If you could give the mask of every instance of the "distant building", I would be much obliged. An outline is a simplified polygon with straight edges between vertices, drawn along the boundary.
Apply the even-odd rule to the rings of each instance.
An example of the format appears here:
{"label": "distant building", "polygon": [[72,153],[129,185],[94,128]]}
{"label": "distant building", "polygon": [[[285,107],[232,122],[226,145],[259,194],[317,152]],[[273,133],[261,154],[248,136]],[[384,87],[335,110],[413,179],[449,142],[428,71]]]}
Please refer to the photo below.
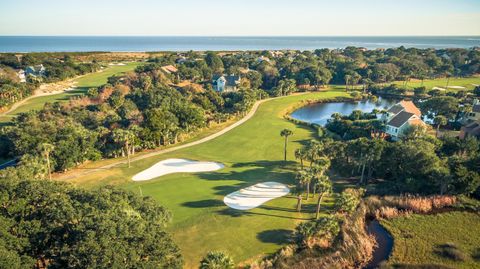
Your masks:
{"label": "distant building", "polygon": [[176,59],[176,63],[178,64],[182,64],[188,61],[186,57],[184,56],[180,56],[180,57]]}
{"label": "distant building", "polygon": [[460,132],[459,137],[460,139],[464,139],[469,136],[480,138],[480,121],[475,121],[477,122],[473,122],[462,127]]}
{"label": "distant building", "polygon": [[27,67],[24,72],[25,76],[41,77],[45,76],[46,72],[46,68],[42,65],[44,64],[39,64],[41,65],[29,66]]}
{"label": "distant building", "polygon": [[240,76],[236,75],[227,75],[229,76],[221,75],[214,75],[212,80],[213,88],[215,91],[222,92],[236,91],[238,88],[239,83],[240,85]]}
{"label": "distant building", "polygon": [[165,65],[167,66],[162,66],[161,68],[165,73],[169,74],[178,72],[178,70],[175,66],[171,65]]}
{"label": "distant building", "polygon": [[19,77],[20,82],[24,83],[26,82],[26,78],[25,71],[23,70],[19,70],[17,73],[18,79]]}
{"label": "distant building", "polygon": [[421,112],[415,105],[412,101],[408,101],[402,100],[402,101],[393,106],[388,110],[384,118],[386,124],[386,128],[385,132],[395,141],[402,137],[409,128],[413,126],[418,125],[424,126],[425,124],[421,119]]}
{"label": "distant building", "polygon": [[480,101],[477,99],[475,99],[472,107],[472,111],[471,112],[467,114],[466,118],[466,122],[469,123],[473,121],[480,121]]}

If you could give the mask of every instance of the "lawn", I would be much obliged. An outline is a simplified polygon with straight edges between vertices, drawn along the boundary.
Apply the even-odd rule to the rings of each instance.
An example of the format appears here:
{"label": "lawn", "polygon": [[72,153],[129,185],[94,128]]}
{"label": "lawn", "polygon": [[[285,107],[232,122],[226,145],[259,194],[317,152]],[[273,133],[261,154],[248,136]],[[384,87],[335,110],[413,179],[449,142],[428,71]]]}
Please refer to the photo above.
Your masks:
{"label": "lawn", "polygon": [[[479,75],[474,77],[456,78],[450,78],[448,90],[456,92],[463,89],[451,88],[453,86],[457,86],[464,87],[463,91],[464,90],[472,90],[476,87],[473,85],[480,85],[480,79]],[[412,90],[417,87],[425,86],[427,90],[431,90],[432,88],[437,87],[445,89],[447,82],[447,78],[440,78],[438,79],[425,79],[422,84],[422,80],[412,80],[407,84],[407,88]],[[403,86],[404,82],[402,81],[393,82],[399,86]]]}
{"label": "lawn", "polygon": [[[480,268],[480,215],[475,213],[461,212],[452,212],[433,215],[413,215],[409,217],[403,217],[381,222],[394,237],[394,246],[393,251],[388,261],[390,265],[399,264],[409,264],[413,265],[426,264],[440,264],[455,268]],[[444,257],[438,253],[446,243],[453,243],[465,256],[465,261],[455,261],[449,258]]]}
{"label": "lawn", "polygon": [[38,110],[43,108],[44,104],[48,102],[52,103],[57,102],[63,102],[68,100],[73,97],[85,94],[90,87],[98,87],[106,83],[108,78],[114,75],[118,75],[134,69],[142,63],[136,62],[132,62],[122,66],[108,66],[104,71],[86,75],[77,79],[76,89],[66,92],[58,94],[46,96],[41,96],[28,100],[16,109],[12,111],[8,114],[0,117],[0,122],[7,122],[20,113],[27,112],[31,110]]}
{"label": "lawn", "polygon": [[[90,188],[108,184],[116,184],[135,192],[154,197],[159,203],[167,207],[173,214],[173,222],[168,228],[181,248],[188,268],[197,267],[200,260],[209,250],[221,250],[229,252],[238,263],[266,254],[273,253],[288,241],[293,228],[301,221],[312,217],[314,210],[314,199],[304,205],[305,214],[295,212],[296,198],[291,195],[271,201],[253,210],[241,211],[230,209],[223,204],[223,197],[232,192],[259,182],[274,181],[290,184],[294,184],[294,149],[299,147],[314,136],[314,131],[294,124],[282,118],[282,111],[301,100],[328,98],[347,95],[339,90],[317,93],[311,93],[272,100],[261,105],[256,113],[249,121],[225,134],[210,141],[199,145],[132,163],[132,168],[128,169],[124,165],[92,174],[70,181],[78,185]],[[130,177],[160,161],[168,158],[185,158],[189,159],[222,162],[227,166],[220,171],[192,174],[173,174],[145,182],[134,183]],[[279,134],[284,127],[293,130],[294,134],[290,138],[288,153],[289,162],[283,162],[283,139]],[[326,214],[331,209],[332,199],[327,199],[323,210]]]}

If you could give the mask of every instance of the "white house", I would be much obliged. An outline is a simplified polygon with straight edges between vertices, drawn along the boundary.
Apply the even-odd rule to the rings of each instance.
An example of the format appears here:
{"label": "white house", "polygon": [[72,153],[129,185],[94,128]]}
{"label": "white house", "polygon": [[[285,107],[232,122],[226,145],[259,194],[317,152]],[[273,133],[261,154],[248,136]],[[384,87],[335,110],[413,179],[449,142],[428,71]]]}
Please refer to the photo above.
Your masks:
{"label": "white house", "polygon": [[229,76],[221,75],[214,75],[212,81],[214,91],[215,90],[219,92],[223,92],[236,91],[240,82],[240,76],[234,75],[227,75]]}
{"label": "white house", "polygon": [[42,65],[44,64],[39,64],[41,65],[29,66],[27,67],[24,72],[25,72],[25,75],[28,76],[38,77],[45,76],[46,70],[46,68]]}
{"label": "white house", "polygon": [[386,125],[385,132],[395,141],[402,137],[408,129],[412,126],[416,125],[420,125],[424,126],[425,124],[421,119],[421,111],[414,105],[412,101],[408,101],[402,100],[402,101],[393,106],[387,111],[385,121],[386,119]]}
{"label": "white house", "polygon": [[19,77],[20,82],[24,83],[26,82],[26,78],[25,71],[23,70],[19,70],[17,73],[18,79]]}

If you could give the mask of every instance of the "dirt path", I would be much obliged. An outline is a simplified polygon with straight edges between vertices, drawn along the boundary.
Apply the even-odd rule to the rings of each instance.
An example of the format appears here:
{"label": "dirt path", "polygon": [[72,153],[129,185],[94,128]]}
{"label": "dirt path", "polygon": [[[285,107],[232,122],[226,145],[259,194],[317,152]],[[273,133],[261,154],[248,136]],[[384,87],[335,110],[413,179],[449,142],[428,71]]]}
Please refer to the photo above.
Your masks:
{"label": "dirt path", "polygon": [[[195,141],[185,144],[174,147],[169,148],[148,153],[140,156],[131,158],[131,162],[133,162],[159,155],[171,152],[190,147],[204,143],[216,138],[222,135],[239,126],[247,121],[253,117],[257,110],[259,106],[263,103],[271,100],[286,97],[284,96],[278,97],[265,99],[257,101],[253,106],[249,113],[241,119],[233,124],[211,135]],[[108,165],[81,171],[74,174],[73,173],[61,174],[56,176],[55,179],[60,180],[66,180],[75,178],[96,172],[114,167],[120,164],[127,164],[127,159],[115,162]],[[305,93],[298,93],[301,94],[307,94]]]}

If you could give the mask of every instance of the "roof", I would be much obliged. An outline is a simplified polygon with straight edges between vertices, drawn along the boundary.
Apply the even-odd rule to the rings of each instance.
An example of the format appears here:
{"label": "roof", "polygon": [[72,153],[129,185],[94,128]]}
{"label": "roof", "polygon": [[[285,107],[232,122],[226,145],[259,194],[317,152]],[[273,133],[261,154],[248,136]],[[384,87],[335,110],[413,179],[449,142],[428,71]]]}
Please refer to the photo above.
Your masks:
{"label": "roof", "polygon": [[171,65],[165,65],[167,66],[162,66],[161,69],[167,73],[176,73],[178,70],[175,66]]}
{"label": "roof", "polygon": [[416,118],[413,118],[408,121],[410,125],[425,125],[425,124],[421,119],[414,117]]}
{"label": "roof", "polygon": [[405,109],[401,106],[402,105],[397,104],[391,107],[391,108],[387,110],[387,112],[395,114],[397,114],[403,110]]}
{"label": "roof", "polygon": [[415,105],[412,101],[407,101],[403,100],[399,103],[405,110],[406,111],[412,113],[418,116],[419,117],[421,116],[421,112]]}
{"label": "roof", "polygon": [[214,85],[217,81],[219,79],[223,77],[224,78],[226,82],[225,81],[225,86],[237,86],[238,83],[240,79],[240,76],[236,75],[230,75],[226,76],[222,75],[213,75],[212,79],[214,83]]}
{"label": "roof", "polygon": [[404,111],[402,111],[399,113],[390,120],[387,124],[388,125],[398,128],[405,124],[408,121],[416,114]]}
{"label": "roof", "polygon": [[473,122],[463,127],[462,128],[462,129],[465,133],[469,135],[474,136],[480,137],[480,122]]}
{"label": "roof", "polygon": [[478,105],[473,105],[472,110],[472,112],[480,112],[480,104],[476,104]]}
{"label": "roof", "polygon": [[226,79],[226,86],[235,86],[237,85],[239,80],[240,80],[240,77],[238,76],[227,76]]}

